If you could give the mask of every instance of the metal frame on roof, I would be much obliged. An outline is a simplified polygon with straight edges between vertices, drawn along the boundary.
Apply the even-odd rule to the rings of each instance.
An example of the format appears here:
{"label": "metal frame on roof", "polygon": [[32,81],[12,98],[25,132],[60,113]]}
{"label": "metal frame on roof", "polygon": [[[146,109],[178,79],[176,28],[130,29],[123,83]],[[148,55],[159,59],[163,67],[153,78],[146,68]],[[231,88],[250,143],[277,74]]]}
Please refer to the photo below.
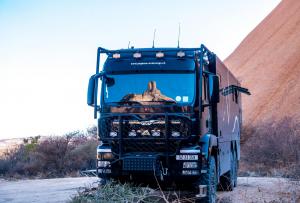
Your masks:
{"label": "metal frame on roof", "polygon": [[98,74],[100,69],[100,56],[101,54],[105,54],[110,55],[116,53],[126,53],[145,52],[156,52],[161,51],[161,52],[180,51],[192,51],[197,52],[197,51],[204,56],[207,56],[208,58],[208,59],[214,55],[214,53],[209,50],[205,45],[201,44],[202,45],[198,48],[131,48],[127,49],[111,50],[106,49],[102,47],[98,47],[97,56],[96,74]]}

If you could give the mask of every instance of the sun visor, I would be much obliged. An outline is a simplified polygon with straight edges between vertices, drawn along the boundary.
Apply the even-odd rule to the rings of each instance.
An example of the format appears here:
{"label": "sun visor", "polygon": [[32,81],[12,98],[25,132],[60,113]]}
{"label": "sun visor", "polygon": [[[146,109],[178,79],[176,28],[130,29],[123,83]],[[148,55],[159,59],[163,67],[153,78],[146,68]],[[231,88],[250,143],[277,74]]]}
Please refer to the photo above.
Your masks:
{"label": "sun visor", "polygon": [[195,70],[195,63],[193,59],[185,59],[169,58],[171,59],[165,58],[159,59],[155,58],[151,58],[131,59],[126,58],[124,59],[120,58],[116,59],[112,58],[108,58],[105,63],[103,68],[105,72],[109,73],[126,72],[131,72],[156,71],[166,72],[173,71],[186,71],[190,72]]}

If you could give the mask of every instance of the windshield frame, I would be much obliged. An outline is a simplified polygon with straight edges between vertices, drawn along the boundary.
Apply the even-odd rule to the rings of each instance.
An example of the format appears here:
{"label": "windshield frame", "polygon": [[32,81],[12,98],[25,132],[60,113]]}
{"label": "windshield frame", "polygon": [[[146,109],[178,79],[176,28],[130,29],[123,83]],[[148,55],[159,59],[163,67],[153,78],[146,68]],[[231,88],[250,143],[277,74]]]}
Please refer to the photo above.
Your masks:
{"label": "windshield frame", "polygon": [[[196,70],[191,71],[191,70],[168,71],[161,70],[163,71],[148,71],[128,72],[111,72],[107,73],[107,76],[112,75],[127,75],[148,74],[194,74],[194,84],[193,86],[194,92],[192,101],[186,104],[182,103],[172,102],[168,103],[168,102],[163,103],[154,101],[144,102],[145,103],[151,103],[149,104],[140,104],[133,102],[124,103],[114,102],[105,102],[104,96],[106,84],[106,78],[108,77],[103,77],[101,84],[100,102],[102,102],[100,104],[103,108],[104,106],[121,107],[142,107],[140,106],[147,107],[163,107],[182,106],[180,107],[187,106],[194,106],[196,101],[197,93],[197,87],[196,89],[197,83],[197,78],[196,74],[197,74]],[[160,104],[157,103],[162,103]]]}

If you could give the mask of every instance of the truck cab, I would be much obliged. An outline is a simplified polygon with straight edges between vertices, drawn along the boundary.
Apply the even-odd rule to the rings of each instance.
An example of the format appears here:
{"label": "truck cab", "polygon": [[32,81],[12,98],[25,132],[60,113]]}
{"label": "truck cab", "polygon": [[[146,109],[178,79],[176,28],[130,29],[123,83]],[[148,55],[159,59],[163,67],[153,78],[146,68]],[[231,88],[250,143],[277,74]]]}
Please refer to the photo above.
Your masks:
{"label": "truck cab", "polygon": [[[246,88],[242,88],[239,83],[216,55],[209,50],[203,45],[198,48],[136,48],[113,50],[98,48],[96,72],[89,80],[87,103],[94,108],[94,117],[98,122],[98,132],[100,143],[97,149],[97,175],[104,180],[111,179],[142,182],[149,180],[155,180],[162,184],[182,186],[192,188],[195,192],[196,197],[207,202],[214,202],[216,198],[216,189],[232,190],[236,184],[238,164],[240,155],[240,133],[242,117],[241,110],[241,93],[251,94]],[[101,54],[106,54],[107,58],[102,68],[99,67]]]}

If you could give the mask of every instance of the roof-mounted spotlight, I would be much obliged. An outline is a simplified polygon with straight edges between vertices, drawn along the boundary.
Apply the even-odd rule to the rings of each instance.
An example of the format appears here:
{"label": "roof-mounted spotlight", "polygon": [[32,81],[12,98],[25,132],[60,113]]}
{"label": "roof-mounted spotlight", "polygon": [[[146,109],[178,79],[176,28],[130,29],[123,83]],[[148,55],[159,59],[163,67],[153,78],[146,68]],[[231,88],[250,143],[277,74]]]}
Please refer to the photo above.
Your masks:
{"label": "roof-mounted spotlight", "polygon": [[136,58],[141,58],[142,57],[141,53],[137,52],[133,54],[133,57]]}
{"label": "roof-mounted spotlight", "polygon": [[164,53],[162,52],[157,52],[156,55],[157,58],[163,58],[164,57]]}
{"label": "roof-mounted spotlight", "polygon": [[119,59],[121,57],[120,53],[114,53],[112,57],[115,59]]}
{"label": "roof-mounted spotlight", "polygon": [[177,57],[182,58],[185,56],[185,52],[181,51],[180,51],[178,52],[177,53]]}

